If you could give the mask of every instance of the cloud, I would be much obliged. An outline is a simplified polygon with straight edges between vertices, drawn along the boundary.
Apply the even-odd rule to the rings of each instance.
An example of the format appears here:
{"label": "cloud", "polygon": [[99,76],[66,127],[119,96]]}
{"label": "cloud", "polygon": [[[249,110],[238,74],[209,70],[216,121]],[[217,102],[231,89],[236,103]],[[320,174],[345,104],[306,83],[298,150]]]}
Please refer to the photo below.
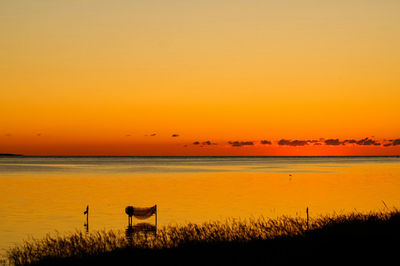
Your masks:
{"label": "cloud", "polygon": [[[367,137],[362,139],[349,139],[341,140],[338,138],[333,138],[327,139],[323,138],[317,139],[297,139],[293,140],[289,139],[281,139],[277,142],[278,146],[304,146],[313,145],[318,146],[322,145],[333,146],[337,146],[350,144],[362,146],[384,146],[384,147],[400,145],[400,138],[396,139],[384,140],[378,140],[371,138]],[[227,141],[232,147],[236,147],[249,146],[255,145],[254,141]],[[206,141],[196,141],[191,144],[195,145],[218,145],[208,140]],[[255,143],[263,145],[274,145],[273,141],[267,140],[265,139]]]}
{"label": "cloud", "polygon": [[41,137],[43,135],[41,133],[37,133],[36,135],[37,137]]}
{"label": "cloud", "polygon": [[217,143],[212,143],[212,142],[208,140],[203,142],[202,141],[202,145],[217,145]]}
{"label": "cloud", "polygon": [[282,139],[278,142],[278,146],[279,145],[283,146],[281,145],[294,146],[303,146],[308,145],[308,141],[306,140],[292,140],[294,141],[290,140]]}
{"label": "cloud", "polygon": [[199,144],[207,146],[214,145],[219,145],[216,143],[214,143],[208,140],[207,141],[199,142],[201,141],[196,141],[191,144],[196,145],[201,145]]}
{"label": "cloud", "polygon": [[154,133],[149,136],[156,136],[158,134]]}
{"label": "cloud", "polygon": [[363,139],[362,139],[356,142],[357,146],[358,145],[368,146],[373,145],[377,146],[382,145],[380,143],[374,140],[368,138],[368,137]]}
{"label": "cloud", "polygon": [[332,146],[342,145],[345,143],[338,140],[340,139],[327,139],[326,141],[325,139],[325,144],[328,145],[334,145]]}
{"label": "cloud", "polygon": [[255,144],[251,141],[229,141],[228,143],[233,147],[249,146],[253,145]]}
{"label": "cloud", "polygon": [[174,134],[170,137],[179,137],[179,134]]}
{"label": "cloud", "polygon": [[389,140],[390,142],[383,145],[384,147],[395,146],[400,145],[400,139],[391,139]]}
{"label": "cloud", "polygon": [[[343,141],[343,144],[349,143],[347,144],[353,144],[365,146],[369,146],[373,145],[376,146],[380,146],[381,144],[381,143],[375,140],[371,139],[370,140],[367,136],[366,138],[359,140],[351,139],[347,139]],[[387,146],[389,145],[385,145],[383,146]]]}

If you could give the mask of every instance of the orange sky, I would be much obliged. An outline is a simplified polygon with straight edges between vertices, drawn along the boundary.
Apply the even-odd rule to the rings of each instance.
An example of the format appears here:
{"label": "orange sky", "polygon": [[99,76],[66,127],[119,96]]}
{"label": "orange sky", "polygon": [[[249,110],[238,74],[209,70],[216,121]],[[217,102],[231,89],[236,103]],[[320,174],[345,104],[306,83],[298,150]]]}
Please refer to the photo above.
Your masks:
{"label": "orange sky", "polygon": [[[400,145],[382,146],[400,137],[399,109],[400,89],[399,69],[400,57],[400,2],[396,0],[378,1],[349,0],[327,1],[246,1],[242,0],[164,1],[101,1],[97,0],[77,1],[21,1],[3,0],[0,4],[0,153],[20,153],[32,155],[281,155],[400,155]],[[365,136],[378,141],[381,145],[360,145],[356,144],[288,146],[278,144],[278,140],[347,139],[362,140]],[[233,148],[228,141],[248,141],[254,144]],[[208,140],[219,145],[193,145]],[[263,139],[272,141],[271,145],[258,144]]]}

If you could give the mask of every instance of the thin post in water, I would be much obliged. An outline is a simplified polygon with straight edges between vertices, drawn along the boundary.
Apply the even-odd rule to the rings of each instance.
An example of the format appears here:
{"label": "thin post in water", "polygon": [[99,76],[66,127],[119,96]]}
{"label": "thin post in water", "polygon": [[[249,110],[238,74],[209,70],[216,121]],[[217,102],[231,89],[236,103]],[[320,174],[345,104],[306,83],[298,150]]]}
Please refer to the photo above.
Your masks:
{"label": "thin post in water", "polygon": [[307,218],[307,232],[309,229],[309,210],[307,206],[306,210]]}
{"label": "thin post in water", "polygon": [[157,205],[155,205],[155,226],[157,230]]}
{"label": "thin post in water", "polygon": [[86,224],[84,224],[84,225],[86,229],[87,234],[89,231],[89,222],[88,218],[89,214],[89,205],[87,205],[87,207],[85,211],[84,210],[84,215],[86,215]]}

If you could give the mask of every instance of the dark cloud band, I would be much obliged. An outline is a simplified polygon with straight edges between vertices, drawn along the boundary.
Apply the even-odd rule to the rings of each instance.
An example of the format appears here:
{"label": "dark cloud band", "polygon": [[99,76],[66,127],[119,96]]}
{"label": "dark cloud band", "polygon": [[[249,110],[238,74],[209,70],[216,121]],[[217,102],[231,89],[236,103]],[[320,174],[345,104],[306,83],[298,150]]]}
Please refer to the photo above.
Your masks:
{"label": "dark cloud band", "polygon": [[306,140],[292,140],[294,141],[290,140],[282,139],[278,142],[278,145],[285,146],[283,145],[290,146],[303,146],[308,145],[309,142]]}

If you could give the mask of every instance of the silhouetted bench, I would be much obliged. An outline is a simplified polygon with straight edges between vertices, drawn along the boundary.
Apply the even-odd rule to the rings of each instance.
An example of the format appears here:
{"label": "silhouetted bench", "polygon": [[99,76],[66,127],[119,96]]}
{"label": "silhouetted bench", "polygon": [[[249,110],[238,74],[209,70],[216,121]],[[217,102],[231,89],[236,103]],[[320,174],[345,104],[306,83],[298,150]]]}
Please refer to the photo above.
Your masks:
{"label": "silhouetted bench", "polygon": [[[144,208],[140,207],[126,206],[125,211],[128,216],[128,229],[132,231],[132,232],[136,231],[155,232],[156,232],[157,226],[157,205],[153,205],[155,206]],[[133,217],[140,220],[144,220],[149,218],[154,215],[155,217],[155,223],[154,225],[147,223],[141,223],[134,225],[133,224]]]}

